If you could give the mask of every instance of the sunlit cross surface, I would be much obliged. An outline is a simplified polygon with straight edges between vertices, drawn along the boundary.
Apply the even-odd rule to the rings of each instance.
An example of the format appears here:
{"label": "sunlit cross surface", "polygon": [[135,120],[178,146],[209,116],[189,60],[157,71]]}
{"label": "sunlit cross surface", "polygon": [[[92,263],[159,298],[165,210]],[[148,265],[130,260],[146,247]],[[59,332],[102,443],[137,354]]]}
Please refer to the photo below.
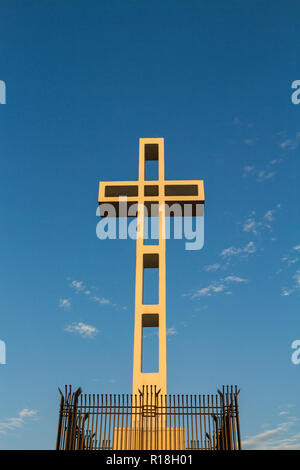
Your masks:
{"label": "sunlit cross surface", "polygon": [[[177,203],[183,210],[181,215],[185,217],[184,206],[189,208],[189,216],[198,214],[197,207],[204,205],[204,187],[203,180],[175,181],[165,180],[164,163],[164,138],[140,138],[139,143],[139,181],[125,181],[101,182],[99,186],[100,216],[112,216],[111,212],[107,210],[107,204],[111,204],[114,209],[114,217],[128,216],[121,211],[121,204],[125,196],[127,201],[127,207],[129,211],[136,207],[137,223],[135,298],[134,354],[133,359],[133,394],[138,394],[144,387],[151,386],[162,394],[167,394],[166,317],[166,227],[165,220],[170,214],[169,210]],[[158,372],[143,372],[143,328],[158,328]],[[158,304],[145,304],[144,299],[144,273],[146,269],[158,269]],[[150,207],[156,208],[155,213],[158,218],[158,244],[145,244],[145,218]],[[148,162],[156,162],[158,167],[157,180],[146,180],[146,169]]]}

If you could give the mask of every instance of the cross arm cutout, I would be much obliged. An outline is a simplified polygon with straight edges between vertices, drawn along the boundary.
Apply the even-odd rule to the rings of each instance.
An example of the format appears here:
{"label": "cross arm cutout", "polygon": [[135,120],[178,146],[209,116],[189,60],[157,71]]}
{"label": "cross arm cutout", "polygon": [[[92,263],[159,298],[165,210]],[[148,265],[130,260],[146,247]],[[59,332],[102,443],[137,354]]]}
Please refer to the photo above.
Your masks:
{"label": "cross arm cutout", "polygon": [[117,218],[119,215],[119,204],[126,196],[128,209],[134,204],[138,203],[148,205],[152,203],[161,204],[165,203],[169,207],[176,203],[182,207],[186,204],[190,204],[192,211],[191,215],[200,215],[196,211],[197,206],[202,205],[202,210],[205,201],[203,180],[166,180],[162,182],[158,180],[152,181],[125,181],[103,182],[99,183],[99,192],[98,201],[100,208],[100,216],[106,216],[105,205],[109,203],[115,208]]}

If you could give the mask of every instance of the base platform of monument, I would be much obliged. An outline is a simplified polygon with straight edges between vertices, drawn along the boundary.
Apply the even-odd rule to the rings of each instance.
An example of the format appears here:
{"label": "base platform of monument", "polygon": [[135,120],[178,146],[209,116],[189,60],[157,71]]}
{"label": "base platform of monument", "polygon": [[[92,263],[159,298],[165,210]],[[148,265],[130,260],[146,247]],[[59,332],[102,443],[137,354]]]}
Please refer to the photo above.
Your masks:
{"label": "base platform of monument", "polygon": [[115,450],[185,450],[185,429],[182,427],[167,427],[160,429],[150,429],[115,427],[113,434],[113,444],[112,449]]}

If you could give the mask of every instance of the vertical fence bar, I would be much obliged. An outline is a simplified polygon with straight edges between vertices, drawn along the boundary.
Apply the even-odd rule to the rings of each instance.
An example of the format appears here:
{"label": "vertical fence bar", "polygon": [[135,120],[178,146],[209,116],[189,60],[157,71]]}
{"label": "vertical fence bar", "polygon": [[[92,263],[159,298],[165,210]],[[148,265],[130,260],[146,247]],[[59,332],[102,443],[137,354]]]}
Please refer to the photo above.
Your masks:
{"label": "vertical fence bar", "polygon": [[159,392],[158,390],[157,392],[155,388],[155,404],[156,409],[155,428],[155,437],[156,435],[155,444],[155,450],[158,450],[159,448],[159,409]]}
{"label": "vertical fence bar", "polygon": [[190,397],[187,396],[189,408],[187,409],[190,409],[190,414],[191,432],[191,448],[194,449],[194,431],[193,414],[192,396],[191,394]]}
{"label": "vertical fence bar", "polygon": [[235,399],[236,417],[237,432],[238,444],[238,450],[240,450],[242,449],[241,440],[240,428],[239,419],[239,411],[238,402],[238,398],[237,398],[240,392],[240,389],[238,392],[237,387],[236,385],[235,387]]}
{"label": "vertical fence bar", "polygon": [[209,447],[211,451],[212,449],[211,426],[211,417],[212,413],[210,405],[210,395],[208,395],[208,420],[209,432],[208,430],[209,436]]}
{"label": "vertical fence bar", "polygon": [[101,448],[102,442],[102,428],[103,410],[103,394],[101,394],[100,414],[100,418],[99,435],[98,450],[102,449]]}
{"label": "vertical fence bar", "polygon": [[203,450],[203,438],[202,425],[202,421],[203,413],[201,412],[202,408],[202,405],[201,400],[202,396],[200,394],[198,398],[199,404],[199,412],[200,430],[200,450]]}
{"label": "vertical fence bar", "polygon": [[138,426],[137,419],[137,394],[133,395],[134,403],[133,410],[134,408],[134,414],[133,412],[134,417],[134,421],[133,438],[133,449],[136,449],[136,442],[137,424]]}
{"label": "vertical fence bar", "polygon": [[161,441],[160,450],[164,449],[163,448],[163,396],[161,393],[160,398],[160,403],[161,401],[160,408],[160,417],[161,415],[160,424],[160,429]]}
{"label": "vertical fence bar", "polygon": [[104,412],[104,422],[103,439],[101,445],[101,449],[105,449],[106,434],[107,418],[107,394],[105,394],[105,399]]}
{"label": "vertical fence bar", "polygon": [[58,426],[57,438],[56,443],[56,450],[59,450],[61,445],[62,426],[63,421],[64,403],[64,397],[60,389],[58,387],[59,392],[61,396],[60,401],[59,415]]}
{"label": "vertical fence bar", "polygon": [[139,430],[138,437],[139,441],[138,448],[139,450],[143,450],[144,448],[144,422],[143,409],[145,401],[145,388],[143,385],[143,392],[139,397]]}
{"label": "vertical fence bar", "polygon": [[181,413],[180,402],[180,398],[178,394],[177,397],[177,404],[178,426],[180,435],[179,437],[180,449],[182,446],[182,441],[181,443],[182,438],[181,431]]}
{"label": "vertical fence bar", "polygon": [[[124,427],[123,424],[125,411],[124,402],[124,393],[122,396],[122,403],[119,395],[119,400],[118,419],[118,425],[117,423],[118,429],[118,434],[119,432],[119,421],[120,407],[121,409],[121,421],[120,440],[120,449],[123,450],[123,434],[127,432],[127,426],[124,431]],[[125,441],[126,443],[126,440]],[[126,450],[126,447],[125,448]]]}
{"label": "vertical fence bar", "polygon": [[[117,403],[116,394],[113,394],[112,399],[111,408],[112,422],[113,420],[112,428],[112,432],[110,428],[109,437],[110,435],[111,437],[111,432],[114,433],[115,427],[115,421],[116,415]],[[117,440],[116,444],[118,445],[118,437]],[[110,437],[109,438],[110,441]],[[113,439],[112,440],[113,442]]]}
{"label": "vertical fence bar", "polygon": [[97,404],[96,413],[96,420],[95,437],[95,441],[94,450],[98,449],[97,448],[98,437],[98,433],[99,415],[99,394],[97,394],[96,397]]}
{"label": "vertical fence bar", "polygon": [[133,448],[132,444],[133,438],[133,426],[135,426],[134,421],[132,418],[133,414],[133,397],[132,393],[129,397],[130,405],[130,414],[129,418],[130,426],[129,441],[130,439],[129,445],[129,449],[132,450]]}
{"label": "vertical fence bar", "polygon": [[233,450],[236,450],[236,438],[235,419],[235,410],[233,398],[233,388],[231,385],[230,392],[230,398],[231,416],[231,426],[232,434]]}

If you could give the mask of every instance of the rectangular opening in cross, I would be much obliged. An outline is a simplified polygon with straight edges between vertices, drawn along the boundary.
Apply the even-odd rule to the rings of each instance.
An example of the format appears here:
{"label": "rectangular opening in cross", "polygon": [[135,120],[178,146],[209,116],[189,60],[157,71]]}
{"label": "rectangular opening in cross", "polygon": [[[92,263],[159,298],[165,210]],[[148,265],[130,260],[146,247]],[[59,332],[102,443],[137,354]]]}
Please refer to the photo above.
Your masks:
{"label": "rectangular opening in cross", "polygon": [[145,144],[145,161],[149,161],[150,160],[154,161],[157,160],[158,162],[158,156],[159,152],[158,148],[158,144]]}
{"label": "rectangular opening in cross", "polygon": [[145,144],[145,172],[144,179],[150,181],[154,181],[159,179],[159,168],[158,164],[159,158],[159,148],[158,144]]}
{"label": "rectangular opening in cross", "polygon": [[136,185],[110,185],[112,186],[107,185],[105,188],[105,196],[108,197],[117,197],[122,196],[133,197],[137,197],[138,195],[138,186]]}
{"label": "rectangular opening in cross", "polygon": [[146,185],[144,188],[144,196],[158,196],[159,194],[159,189],[158,185]]}
{"label": "rectangular opening in cross", "polygon": [[183,185],[177,184],[175,185],[165,185],[165,196],[197,196],[198,194],[198,186],[193,184],[189,185]]}
{"label": "rectangular opening in cross", "polygon": [[146,201],[144,205],[145,205],[144,218],[144,224],[143,245],[159,245],[159,207],[158,203],[154,203],[150,201]]}
{"label": "rectangular opening in cross", "polygon": [[159,303],[159,255],[154,253],[143,254],[143,284],[142,303],[145,305],[153,305]]}
{"label": "rectangular opening in cross", "polygon": [[158,372],[159,366],[159,318],[158,314],[142,314],[142,363],[141,372],[146,373],[154,373]]}

